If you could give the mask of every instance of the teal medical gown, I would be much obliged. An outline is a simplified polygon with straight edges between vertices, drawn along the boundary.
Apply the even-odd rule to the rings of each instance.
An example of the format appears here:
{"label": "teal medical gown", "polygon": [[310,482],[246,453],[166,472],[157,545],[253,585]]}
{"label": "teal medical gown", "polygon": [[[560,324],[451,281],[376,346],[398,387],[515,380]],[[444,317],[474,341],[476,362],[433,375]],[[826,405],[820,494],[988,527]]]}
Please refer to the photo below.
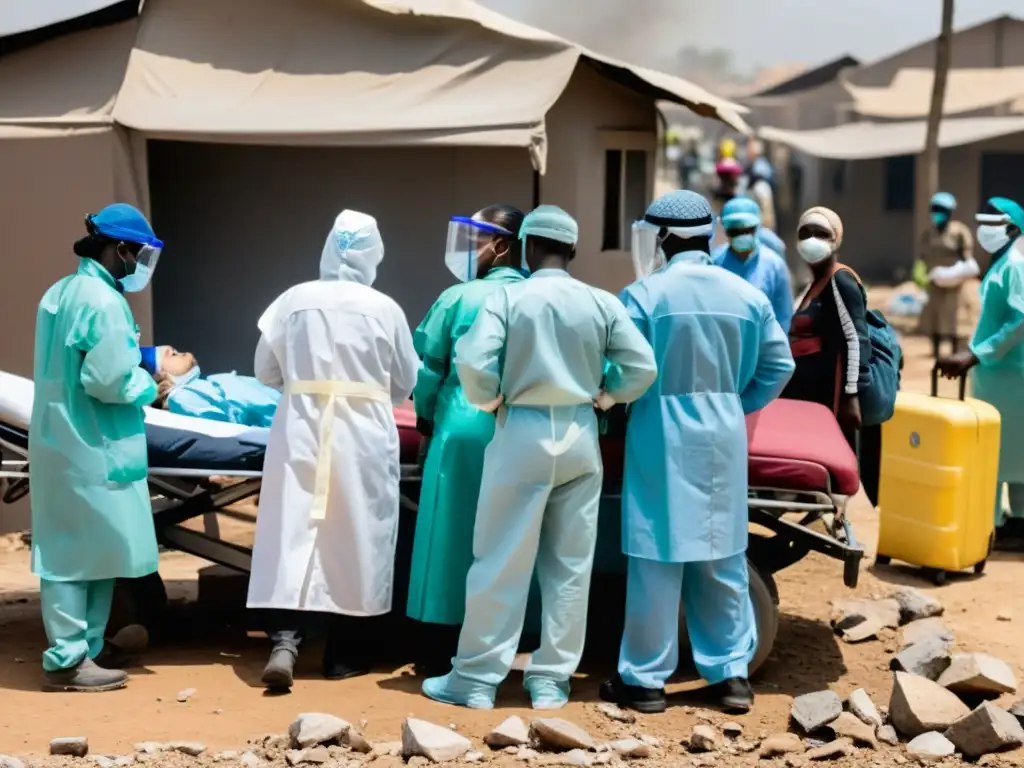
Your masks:
{"label": "teal medical gown", "polygon": [[[535,563],[542,597],[541,644],[527,665],[526,678],[545,678],[565,686],[578,665],[583,648],[602,479],[597,422],[592,402],[602,388],[618,402],[632,402],[649,387],[656,373],[652,351],[615,297],[576,280],[563,271],[546,269],[519,283],[505,286],[488,299],[470,330],[456,345],[456,366],[467,400],[481,406],[503,394],[504,406],[499,410],[495,435],[487,449],[473,541],[474,561],[467,578],[466,613],[453,675],[438,680],[477,682],[492,689],[506,677],[517,650]],[[445,694],[425,687],[429,694],[446,701]],[[452,695],[452,703],[467,703]]]}
{"label": "teal medical gown", "polygon": [[746,667],[756,650],[756,627],[750,600],[745,558],[748,536],[746,415],[762,408],[779,395],[795,369],[788,342],[765,294],[734,274],[711,265],[707,254],[697,252],[676,254],[665,268],[626,288],[621,297],[635,324],[654,347],[659,376],[654,386],[632,406],[627,428],[623,504],[623,550],[630,558],[627,594],[627,615],[618,671],[627,684],[660,689],[674,670],[678,652],[677,621],[681,588],[686,605],[688,627],[698,669],[709,683],[746,675]]}
{"label": "teal medical gown", "polygon": [[728,246],[722,246],[714,252],[714,263],[745,280],[763,292],[768,298],[776,317],[784,331],[788,334],[792,320],[794,299],[792,291],[789,270],[784,258],[763,244],[759,244],[753,253],[742,259]]}
{"label": "teal medical gown", "polygon": [[487,297],[507,284],[520,282],[525,278],[518,270],[505,267],[491,270],[485,277],[454,285],[440,295],[414,334],[414,344],[422,362],[413,396],[417,417],[433,424],[433,433],[427,453],[416,520],[407,609],[409,617],[424,622],[449,625],[461,625],[464,616],[466,577],[473,560],[473,532],[486,448],[494,435],[495,415],[478,409],[466,400],[455,367],[455,344],[470,329]]}
{"label": "teal medical gown", "polygon": [[[137,327],[127,303],[108,271],[91,259],[81,259],[77,273],[58,282],[43,296],[37,312],[34,367],[35,393],[30,429],[29,458],[30,464],[33,572],[46,582],[64,582],[65,587],[43,587],[43,617],[53,647],[44,656],[44,666],[51,669],[67,668],[100,651],[103,627],[109,608],[110,579],[147,576],[157,570],[158,554],[147,482],[147,450],[142,407],[154,401],[158,391],[152,377],[140,367]],[[47,593],[61,595],[59,602],[47,601]]]}
{"label": "teal medical gown", "polygon": [[[995,262],[984,277],[981,286],[981,309],[980,318],[970,344],[970,350],[980,362],[971,371],[972,395],[998,408],[1001,419],[1001,438],[999,462],[999,482],[1010,484],[1011,511],[1015,517],[1024,514],[1020,505],[1024,481],[1024,342],[1024,237],[1019,237]],[[997,525],[1002,522],[1002,495],[997,493],[996,508]]]}
{"label": "teal medical gown", "polygon": [[167,397],[166,410],[176,414],[255,427],[270,427],[281,396],[281,392],[265,385],[256,378],[232,373],[224,373],[201,378],[174,389]]}

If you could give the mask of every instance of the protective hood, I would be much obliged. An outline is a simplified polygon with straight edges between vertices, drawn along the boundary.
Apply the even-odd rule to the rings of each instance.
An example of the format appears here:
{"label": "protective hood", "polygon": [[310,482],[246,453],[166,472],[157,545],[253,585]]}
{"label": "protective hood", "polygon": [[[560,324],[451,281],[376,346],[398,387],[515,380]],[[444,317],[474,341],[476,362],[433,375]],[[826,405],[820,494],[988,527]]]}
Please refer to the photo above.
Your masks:
{"label": "protective hood", "polygon": [[346,210],[339,214],[325,243],[320,262],[320,279],[350,281],[369,286],[375,282],[377,269],[383,259],[384,247],[375,217],[356,211]]}

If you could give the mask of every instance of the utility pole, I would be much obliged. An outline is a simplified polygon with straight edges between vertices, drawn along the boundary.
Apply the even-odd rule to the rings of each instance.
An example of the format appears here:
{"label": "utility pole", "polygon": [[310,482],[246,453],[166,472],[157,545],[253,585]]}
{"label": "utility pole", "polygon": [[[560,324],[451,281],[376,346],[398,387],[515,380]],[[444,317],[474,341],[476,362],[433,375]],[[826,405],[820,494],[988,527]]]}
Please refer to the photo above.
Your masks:
{"label": "utility pole", "polygon": [[951,44],[954,7],[954,0],[942,0],[942,12],[941,31],[936,43],[933,89],[927,125],[926,140],[923,158],[926,170],[926,194],[917,199],[928,199],[939,190],[939,160],[940,150],[938,141],[943,112],[951,55]]}

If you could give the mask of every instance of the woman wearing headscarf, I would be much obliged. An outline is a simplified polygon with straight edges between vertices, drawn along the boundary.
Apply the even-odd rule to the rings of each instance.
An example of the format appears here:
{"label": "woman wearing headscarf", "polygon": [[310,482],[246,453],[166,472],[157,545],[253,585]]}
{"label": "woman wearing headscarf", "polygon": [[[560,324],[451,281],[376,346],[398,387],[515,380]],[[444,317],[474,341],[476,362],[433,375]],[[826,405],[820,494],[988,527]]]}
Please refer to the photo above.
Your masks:
{"label": "woman wearing headscarf", "polygon": [[413,396],[420,431],[431,439],[426,457],[415,532],[407,612],[409,617],[431,626],[421,645],[425,667],[445,672],[456,647],[465,609],[466,577],[473,560],[473,532],[485,450],[495,432],[495,416],[468,403],[456,372],[455,343],[470,329],[486,298],[503,286],[523,280],[521,246],[518,235],[525,213],[509,205],[495,205],[482,209],[469,219],[457,218],[450,222],[445,264],[460,282],[443,292],[414,333],[414,344],[422,362]]}
{"label": "woman wearing headscarf", "polygon": [[268,439],[248,595],[248,607],[270,610],[267,621],[274,647],[262,680],[271,689],[289,689],[295,661],[311,614],[326,614],[330,621],[322,668],[327,679],[339,679],[369,672],[374,653],[366,619],[391,611],[394,561],[399,519],[400,442],[392,406],[406,402],[415,384],[418,361],[405,315],[395,301],[372,287],[385,250],[375,218],[348,209],[338,216],[322,250],[319,279],[289,288],[271,304],[257,322],[261,335],[255,354],[255,372],[260,381],[283,392]]}
{"label": "woman wearing headscarf", "polygon": [[[796,301],[790,334],[791,348],[797,369],[781,397],[820,403],[830,408],[836,416],[851,447],[857,450],[857,438],[862,426],[859,393],[868,383],[871,350],[868,336],[866,296],[857,275],[837,259],[843,238],[843,224],[838,214],[828,208],[814,207],[805,212],[799,220],[797,250],[812,272],[812,282]],[[862,479],[871,502],[877,503],[877,457],[880,447],[880,429],[874,428],[862,435]]]}
{"label": "woman wearing headscarf", "polygon": [[[967,351],[944,358],[939,363],[940,370],[948,377],[960,377],[971,371],[972,395],[997,407],[1001,418],[1001,440],[999,460],[999,484],[1008,483],[1011,517],[1024,518],[1024,369],[1024,215],[1024,208],[1012,200],[996,197],[989,200],[984,210],[977,217],[977,242],[992,257],[992,264],[981,284],[981,316]],[[1002,493],[997,493],[995,516],[997,525],[1003,524]]]}

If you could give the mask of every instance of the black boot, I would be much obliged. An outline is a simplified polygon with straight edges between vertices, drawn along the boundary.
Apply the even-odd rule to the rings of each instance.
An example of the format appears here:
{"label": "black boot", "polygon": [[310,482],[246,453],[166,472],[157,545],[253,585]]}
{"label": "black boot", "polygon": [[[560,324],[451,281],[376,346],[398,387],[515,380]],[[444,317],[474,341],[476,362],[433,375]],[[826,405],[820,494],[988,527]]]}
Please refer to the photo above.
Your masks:
{"label": "black boot", "polygon": [[650,689],[626,684],[618,674],[614,678],[602,684],[599,693],[602,700],[646,714],[660,713],[666,711],[667,705],[664,688],[656,689]]}
{"label": "black boot", "polygon": [[708,693],[720,707],[728,713],[739,714],[746,714],[752,709],[754,701],[754,694],[747,678],[731,678],[708,689]]}
{"label": "black boot", "polygon": [[297,651],[289,647],[275,646],[271,654],[262,676],[262,682],[269,689],[281,691],[287,691],[292,687],[294,678],[294,668],[297,657]]}

